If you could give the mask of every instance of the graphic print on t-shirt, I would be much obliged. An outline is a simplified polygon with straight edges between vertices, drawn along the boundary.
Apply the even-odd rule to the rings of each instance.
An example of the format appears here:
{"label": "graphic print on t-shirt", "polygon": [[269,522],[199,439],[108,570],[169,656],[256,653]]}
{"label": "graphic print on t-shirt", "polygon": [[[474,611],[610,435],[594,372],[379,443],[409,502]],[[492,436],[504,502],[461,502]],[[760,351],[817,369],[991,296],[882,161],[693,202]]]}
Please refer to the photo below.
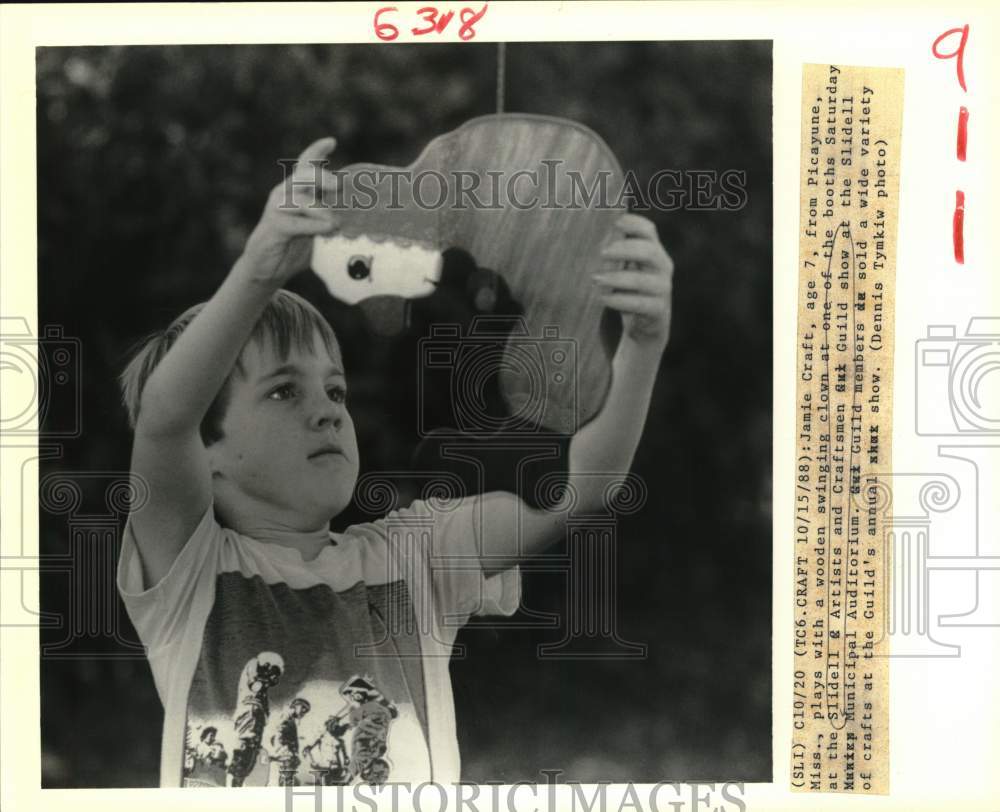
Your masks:
{"label": "graphic print on t-shirt", "polygon": [[339,593],[324,583],[297,590],[282,582],[267,584],[261,577],[229,572],[218,575],[214,603],[206,623],[201,651],[188,698],[183,775],[185,786],[254,786],[380,784],[429,774],[426,710],[419,642],[409,590],[402,580],[374,586],[361,581]]}

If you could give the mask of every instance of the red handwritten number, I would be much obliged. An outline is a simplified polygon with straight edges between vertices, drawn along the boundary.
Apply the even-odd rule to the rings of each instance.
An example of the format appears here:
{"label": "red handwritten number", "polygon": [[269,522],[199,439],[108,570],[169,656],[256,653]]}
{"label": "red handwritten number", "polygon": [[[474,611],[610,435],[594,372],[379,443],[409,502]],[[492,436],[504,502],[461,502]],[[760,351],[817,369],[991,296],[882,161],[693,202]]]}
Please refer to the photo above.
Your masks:
{"label": "red handwritten number", "polygon": [[[964,54],[969,32],[969,25],[965,24],[963,27],[950,29],[941,34],[934,42],[932,46],[932,52],[935,57],[939,59],[956,59],[956,69],[958,81],[963,91],[967,90],[965,82],[964,71]],[[960,42],[953,52],[949,53],[940,53],[939,46],[943,40],[955,34],[961,34]]]}
{"label": "red handwritten number", "polygon": [[391,41],[396,39],[399,34],[398,28],[390,23],[384,23],[380,22],[380,16],[384,13],[392,11],[397,11],[397,7],[384,7],[375,12],[374,23],[375,33],[378,38],[385,41]]}
{"label": "red handwritten number", "polygon": [[476,23],[483,17],[489,4],[485,4],[477,13],[471,8],[463,8],[460,13],[460,18],[463,24],[459,31],[459,37],[464,41],[470,40],[475,36],[475,32],[472,27]]}
{"label": "red handwritten number", "polygon": [[957,131],[956,154],[959,161],[966,161],[967,139],[967,134],[969,111],[965,106],[960,106]]}
{"label": "red handwritten number", "polygon": [[[454,16],[455,12],[450,10],[442,13],[432,6],[418,8],[416,14],[423,19],[426,25],[422,27],[414,27],[410,29],[413,36],[420,36],[433,33],[442,34],[447,28]],[[479,11],[466,7],[459,12],[462,25],[458,33],[460,38],[465,41],[472,39],[476,35],[473,27],[486,13],[488,4],[484,4]],[[374,23],[375,33],[378,38],[385,41],[395,40],[399,35],[399,29],[390,22],[381,22],[380,18],[384,13],[398,11],[397,7],[381,7],[374,16]]]}
{"label": "red handwritten number", "polygon": [[953,217],[953,239],[954,255],[955,261],[959,264],[964,264],[964,222],[965,196],[963,191],[957,189],[956,194],[956,202]]}
{"label": "red handwritten number", "polygon": [[426,28],[412,28],[411,30],[414,35],[418,36],[434,32],[441,34],[454,16],[454,11],[447,11],[438,18],[438,10],[433,7],[423,7],[418,10],[417,14],[423,17],[427,23]]}
{"label": "red handwritten number", "polygon": [[[967,92],[964,71],[964,55],[969,33],[969,23],[960,27],[952,28],[939,35],[932,44],[932,53],[935,58],[942,60],[955,58],[957,80],[963,92]],[[952,223],[954,257],[957,264],[964,264],[964,229],[965,195],[962,190],[956,190],[956,200]],[[966,161],[967,134],[969,111],[965,106],[960,106],[957,129],[956,156],[959,161]],[[961,35],[958,44],[949,52],[942,52],[940,48],[944,40],[955,35]]]}

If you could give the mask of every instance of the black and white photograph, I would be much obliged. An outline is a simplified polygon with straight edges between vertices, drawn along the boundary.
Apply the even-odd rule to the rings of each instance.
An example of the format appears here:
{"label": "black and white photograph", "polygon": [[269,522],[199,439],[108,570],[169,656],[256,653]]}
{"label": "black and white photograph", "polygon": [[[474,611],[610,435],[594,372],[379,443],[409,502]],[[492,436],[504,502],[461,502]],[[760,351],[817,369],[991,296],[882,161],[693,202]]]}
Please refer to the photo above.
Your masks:
{"label": "black and white photograph", "polygon": [[772,41],[764,39],[670,40],[667,28],[642,41],[479,42],[473,13],[429,19],[405,5],[381,15],[379,30],[463,27],[462,41],[355,43],[49,46],[35,49],[39,375],[45,375],[38,462],[40,657],[41,787],[46,788],[380,786],[396,783],[766,783],[772,781]]}

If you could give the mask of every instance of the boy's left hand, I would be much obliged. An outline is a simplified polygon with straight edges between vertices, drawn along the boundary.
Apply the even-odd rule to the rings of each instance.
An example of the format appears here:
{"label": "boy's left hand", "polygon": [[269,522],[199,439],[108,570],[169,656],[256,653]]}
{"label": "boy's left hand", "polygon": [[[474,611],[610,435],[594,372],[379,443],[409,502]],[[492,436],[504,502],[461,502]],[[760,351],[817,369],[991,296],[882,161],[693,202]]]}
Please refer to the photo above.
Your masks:
{"label": "boy's left hand", "polygon": [[[616,224],[625,237],[610,244],[600,253],[606,264],[602,272],[593,274],[593,280],[599,287],[600,298],[607,306],[621,312],[623,320],[623,334],[639,344],[661,350],[667,345],[671,318],[671,303],[673,262],[659,240],[655,225],[648,219],[631,213],[622,216]],[[626,269],[619,270],[621,260],[627,262]]]}

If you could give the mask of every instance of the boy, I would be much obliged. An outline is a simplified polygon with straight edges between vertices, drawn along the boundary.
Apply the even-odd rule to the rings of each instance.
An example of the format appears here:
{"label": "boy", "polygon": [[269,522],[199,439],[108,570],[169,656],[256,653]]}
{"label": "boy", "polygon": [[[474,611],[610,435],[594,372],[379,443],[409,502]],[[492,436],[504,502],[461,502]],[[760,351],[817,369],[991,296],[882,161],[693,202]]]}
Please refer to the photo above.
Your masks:
{"label": "boy", "polygon": [[[514,494],[496,492],[451,500],[436,510],[421,499],[381,520],[331,534],[328,523],[349,504],[358,474],[358,452],[337,338],[316,309],[281,286],[308,265],[312,237],[337,231],[337,214],[314,202],[338,183],[332,173],[312,171],[334,148],[334,139],[322,139],[304,150],[289,180],[275,188],[238,261],[211,300],[184,313],[163,333],[151,338],[123,374],[123,391],[134,432],[132,469],[149,484],[149,500],[128,517],[117,585],[144,644],[165,713],[161,757],[161,786],[177,786],[184,781],[184,746],[196,730],[215,727],[218,742],[230,755],[227,785],[265,785],[272,774],[264,734],[272,708],[285,709],[298,697],[314,711],[295,720],[296,736],[307,743],[322,736],[324,719],[339,716],[346,697],[355,702],[345,720],[351,782],[457,782],[460,774],[448,661],[458,619],[489,611],[512,613],[518,602],[517,562],[559,539],[567,511],[528,509]],[[623,334],[613,362],[613,382],[602,411],[571,440],[569,481],[580,510],[600,508],[605,483],[577,474],[628,470],[643,426],[656,371],[668,337],[672,264],[649,221],[625,214],[619,225],[625,235],[603,251],[610,269],[594,277],[606,305],[622,312]],[[296,758],[282,768],[282,783],[316,783],[325,779]],[[625,260],[633,270],[613,270]]]}

